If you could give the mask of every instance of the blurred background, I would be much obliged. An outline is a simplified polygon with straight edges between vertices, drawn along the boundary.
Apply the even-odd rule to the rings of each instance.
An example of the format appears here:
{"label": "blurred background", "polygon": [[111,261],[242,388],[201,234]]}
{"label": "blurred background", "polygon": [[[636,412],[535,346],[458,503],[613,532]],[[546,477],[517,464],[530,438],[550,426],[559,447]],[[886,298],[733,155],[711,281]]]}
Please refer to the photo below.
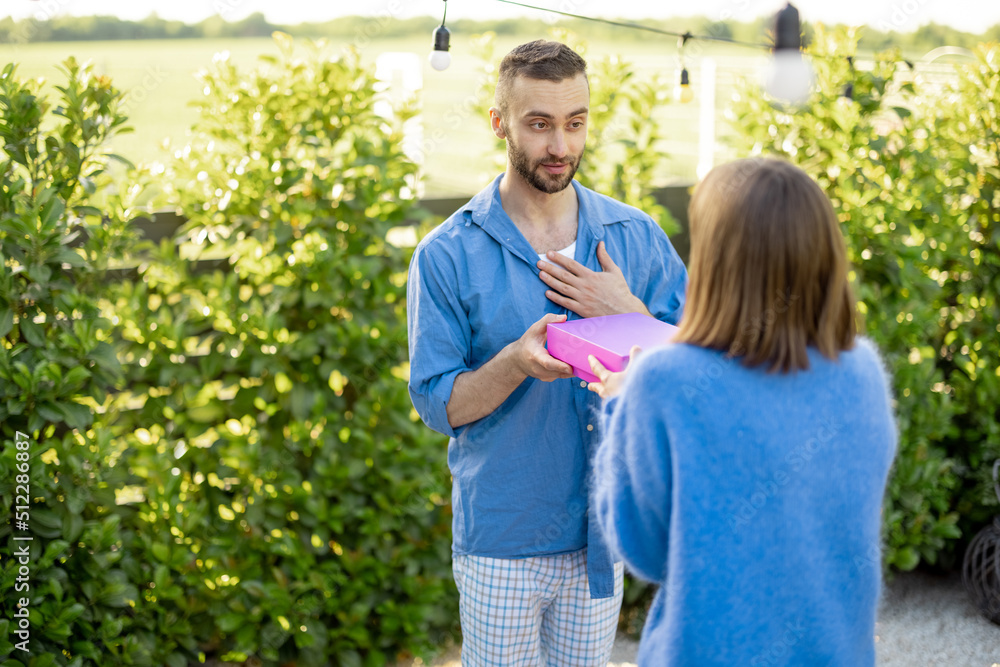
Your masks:
{"label": "blurred background", "polygon": [[[710,164],[734,156],[725,139],[732,129],[723,111],[740,79],[759,80],[768,51],[712,41],[689,41],[682,57],[675,37],[591,22],[493,1],[441,0],[312,3],[299,0],[271,3],[248,0],[180,1],[172,3],[52,0],[8,0],[0,11],[0,61],[18,61],[21,76],[54,78],[56,65],[71,54],[94,63],[96,72],[110,76],[118,88],[132,93],[127,109],[136,132],[114,138],[113,149],[135,161],[166,160],[165,139],[174,147],[185,145],[185,134],[198,115],[190,103],[201,93],[194,73],[210,64],[215,53],[227,52],[232,63],[251,68],[262,53],[273,51],[272,32],[279,29],[295,37],[327,40],[336,49],[356,48],[366,64],[380,63],[380,77],[393,84],[395,96],[417,95],[422,115],[409,129],[425,147],[422,163],[423,194],[430,197],[459,197],[477,192],[497,172],[495,147],[484,111],[483,83],[490,66],[518,43],[552,35],[552,28],[565,27],[586,44],[588,60],[612,56],[628,59],[640,80],[659,75],[663,98],[653,114],[664,130],[654,180],[657,185],[693,182]],[[886,2],[802,0],[796,4],[802,16],[807,44],[814,24],[861,26],[857,65],[862,68],[874,52],[895,47],[910,61],[935,60],[920,67],[927,76],[947,79],[953,71],[947,64],[951,56],[934,51],[944,45],[969,48],[980,42],[1000,39],[1000,4],[986,0],[902,0]],[[768,45],[775,12],[785,4],[776,0],[714,0],[697,4],[632,0],[612,4],[586,0],[536,2],[539,7],[602,18],[636,22],[659,29]],[[427,62],[435,29],[447,3],[452,62],[446,71],[436,72]],[[477,37],[492,32],[497,36],[490,62],[484,62]],[[682,65],[690,71],[689,101],[680,103],[677,89]],[[435,130],[445,130],[444,139],[432,141]]]}

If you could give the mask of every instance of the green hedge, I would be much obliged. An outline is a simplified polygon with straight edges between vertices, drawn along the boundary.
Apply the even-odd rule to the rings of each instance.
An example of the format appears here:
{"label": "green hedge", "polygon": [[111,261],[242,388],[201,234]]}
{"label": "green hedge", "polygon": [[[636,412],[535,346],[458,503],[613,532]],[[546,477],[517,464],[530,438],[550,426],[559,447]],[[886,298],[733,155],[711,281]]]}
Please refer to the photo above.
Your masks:
{"label": "green hedge", "polygon": [[746,154],[774,153],[796,162],[818,180],[839,210],[867,332],[884,354],[893,378],[901,444],[890,483],[884,515],[887,566],[907,571],[923,563],[951,566],[961,546],[998,508],[989,477],[992,461],[1000,456],[1000,174],[1000,45],[983,45],[975,52],[975,61],[956,64],[954,81],[941,85],[893,52],[878,55],[871,69],[854,68],[857,33],[818,29],[811,51],[819,89],[802,109],[793,112],[770,104],[754,85],[744,86],[731,108],[737,146]]}
{"label": "green hedge", "polygon": [[[401,153],[401,125],[413,111],[398,107],[388,119],[375,115],[375,79],[353,53],[334,60],[316,46],[301,58],[286,35],[276,35],[280,56],[265,56],[256,71],[239,71],[223,58],[203,75],[204,93],[192,141],[171,164],[126,177],[139,182],[122,196],[155,190],[189,220],[179,236],[151,249],[128,237],[128,223],[137,213],[118,196],[104,195],[98,145],[125,121],[116,109],[121,97],[106,80],[71,64],[63,103],[55,110],[9,67],[3,82],[5,153],[2,247],[5,260],[0,307],[4,448],[0,491],[8,507],[14,506],[15,431],[31,433],[34,547],[31,654],[14,654],[27,665],[185,665],[210,659],[296,665],[380,665],[399,656],[430,651],[457,631],[457,598],[451,578],[449,485],[444,439],[421,426],[408,398],[404,296],[408,251],[387,242],[388,233],[413,215],[416,166]],[[4,558],[2,656],[16,643],[11,602],[18,564]],[[122,282],[103,269],[129,251],[145,251],[141,264]],[[40,130],[55,114],[65,120],[49,135]],[[81,230],[88,239],[80,250],[67,246]],[[3,524],[4,546],[11,546],[11,526]],[[58,168],[53,187],[38,186]]]}
{"label": "green hedge", "polygon": [[[108,81],[70,59],[65,65],[65,80],[55,106],[40,93],[40,82],[19,80],[14,64],[6,66],[0,76],[0,138],[4,144],[0,159],[0,304],[0,497],[5,512],[22,514],[28,530],[13,521],[0,522],[3,557],[0,566],[0,655],[9,666],[148,664],[150,646],[136,634],[132,607],[138,596],[137,567],[142,556],[130,548],[135,510],[116,505],[116,491],[127,482],[127,469],[120,464],[123,452],[102,418],[95,419],[94,406],[104,403],[121,379],[121,369],[111,344],[113,325],[99,313],[99,298],[110,258],[123,258],[132,240],[129,224],[132,192],[106,194],[99,210],[93,206],[96,191],[111,184],[105,169],[112,157],[100,151],[103,141],[126,127],[118,107],[121,97]],[[17,603],[27,601],[27,627],[22,627]],[[10,556],[26,545],[30,547],[25,563]]]}
{"label": "green hedge", "polygon": [[[267,663],[378,665],[404,651],[426,651],[453,632],[458,605],[450,574],[449,480],[443,439],[422,427],[406,392],[407,362],[404,299],[408,253],[385,238],[412,213],[416,167],[401,151],[401,126],[411,112],[398,108],[391,119],[377,117],[374,78],[353,53],[333,61],[318,47],[299,58],[289,37],[276,33],[280,56],[265,56],[256,71],[240,71],[223,57],[201,76],[205,95],[196,102],[200,115],[191,140],[163,175],[154,174],[164,199],[188,219],[178,239],[164,241],[137,279],[115,289],[108,308],[120,318],[123,360],[140,409],[120,414],[115,432],[129,444],[131,470],[139,476],[139,543],[145,580],[156,583],[143,593],[157,617],[149,629],[186,661],[203,652],[239,662],[255,655]],[[228,269],[192,273],[192,258],[224,258]]]}

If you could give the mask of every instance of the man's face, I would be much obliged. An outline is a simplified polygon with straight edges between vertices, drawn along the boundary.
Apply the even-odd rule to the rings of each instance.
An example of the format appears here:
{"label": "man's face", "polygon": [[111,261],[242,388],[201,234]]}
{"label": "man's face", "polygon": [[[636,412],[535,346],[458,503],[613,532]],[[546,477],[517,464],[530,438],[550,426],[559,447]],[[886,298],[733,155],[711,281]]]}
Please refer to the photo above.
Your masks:
{"label": "man's face", "polygon": [[530,185],[539,191],[550,194],[560,192],[568,186],[576,173],[586,143],[589,89],[585,76],[581,74],[575,78],[556,82],[518,77],[512,87],[507,114],[502,121],[507,143],[508,160],[518,174]]}

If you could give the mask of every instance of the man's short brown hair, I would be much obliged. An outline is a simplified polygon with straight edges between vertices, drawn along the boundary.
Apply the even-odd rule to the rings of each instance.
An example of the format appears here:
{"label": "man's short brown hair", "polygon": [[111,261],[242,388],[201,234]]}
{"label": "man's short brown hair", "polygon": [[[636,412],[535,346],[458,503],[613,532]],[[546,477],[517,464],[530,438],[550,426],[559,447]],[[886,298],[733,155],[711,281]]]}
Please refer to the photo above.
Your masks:
{"label": "man's short brown hair", "polygon": [[712,170],[695,190],[689,208],[691,251],[689,263],[690,280],[683,319],[677,341],[726,351],[750,367],[767,364],[769,370],[786,372],[809,368],[807,346],[814,346],[825,358],[836,359],[840,351],[852,348],[856,331],[855,301],[849,284],[845,242],[832,204],[819,185],[798,167],[778,159],[752,158],[723,165]]}
{"label": "man's short brown hair", "polygon": [[557,82],[583,74],[586,78],[586,61],[571,48],[559,42],[542,40],[536,40],[516,47],[503,58],[500,64],[498,81],[495,93],[495,105],[502,114],[506,113],[511,89],[515,80],[519,76],[540,80]]}

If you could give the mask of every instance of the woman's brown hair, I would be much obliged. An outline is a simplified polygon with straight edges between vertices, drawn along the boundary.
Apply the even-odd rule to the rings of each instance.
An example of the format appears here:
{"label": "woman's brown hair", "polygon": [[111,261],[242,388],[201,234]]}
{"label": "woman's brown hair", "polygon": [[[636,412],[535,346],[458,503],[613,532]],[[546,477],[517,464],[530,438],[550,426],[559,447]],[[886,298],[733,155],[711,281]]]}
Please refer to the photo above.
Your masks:
{"label": "woman's brown hair", "polygon": [[769,371],[788,372],[809,367],[807,347],[812,345],[829,360],[853,346],[856,331],[855,303],[849,283],[845,243],[832,204],[814,180],[796,166],[776,159],[750,158],[715,167],[696,188],[689,207],[691,249],[689,263],[689,283],[684,315],[675,341],[726,351],[750,367],[767,364]]}

